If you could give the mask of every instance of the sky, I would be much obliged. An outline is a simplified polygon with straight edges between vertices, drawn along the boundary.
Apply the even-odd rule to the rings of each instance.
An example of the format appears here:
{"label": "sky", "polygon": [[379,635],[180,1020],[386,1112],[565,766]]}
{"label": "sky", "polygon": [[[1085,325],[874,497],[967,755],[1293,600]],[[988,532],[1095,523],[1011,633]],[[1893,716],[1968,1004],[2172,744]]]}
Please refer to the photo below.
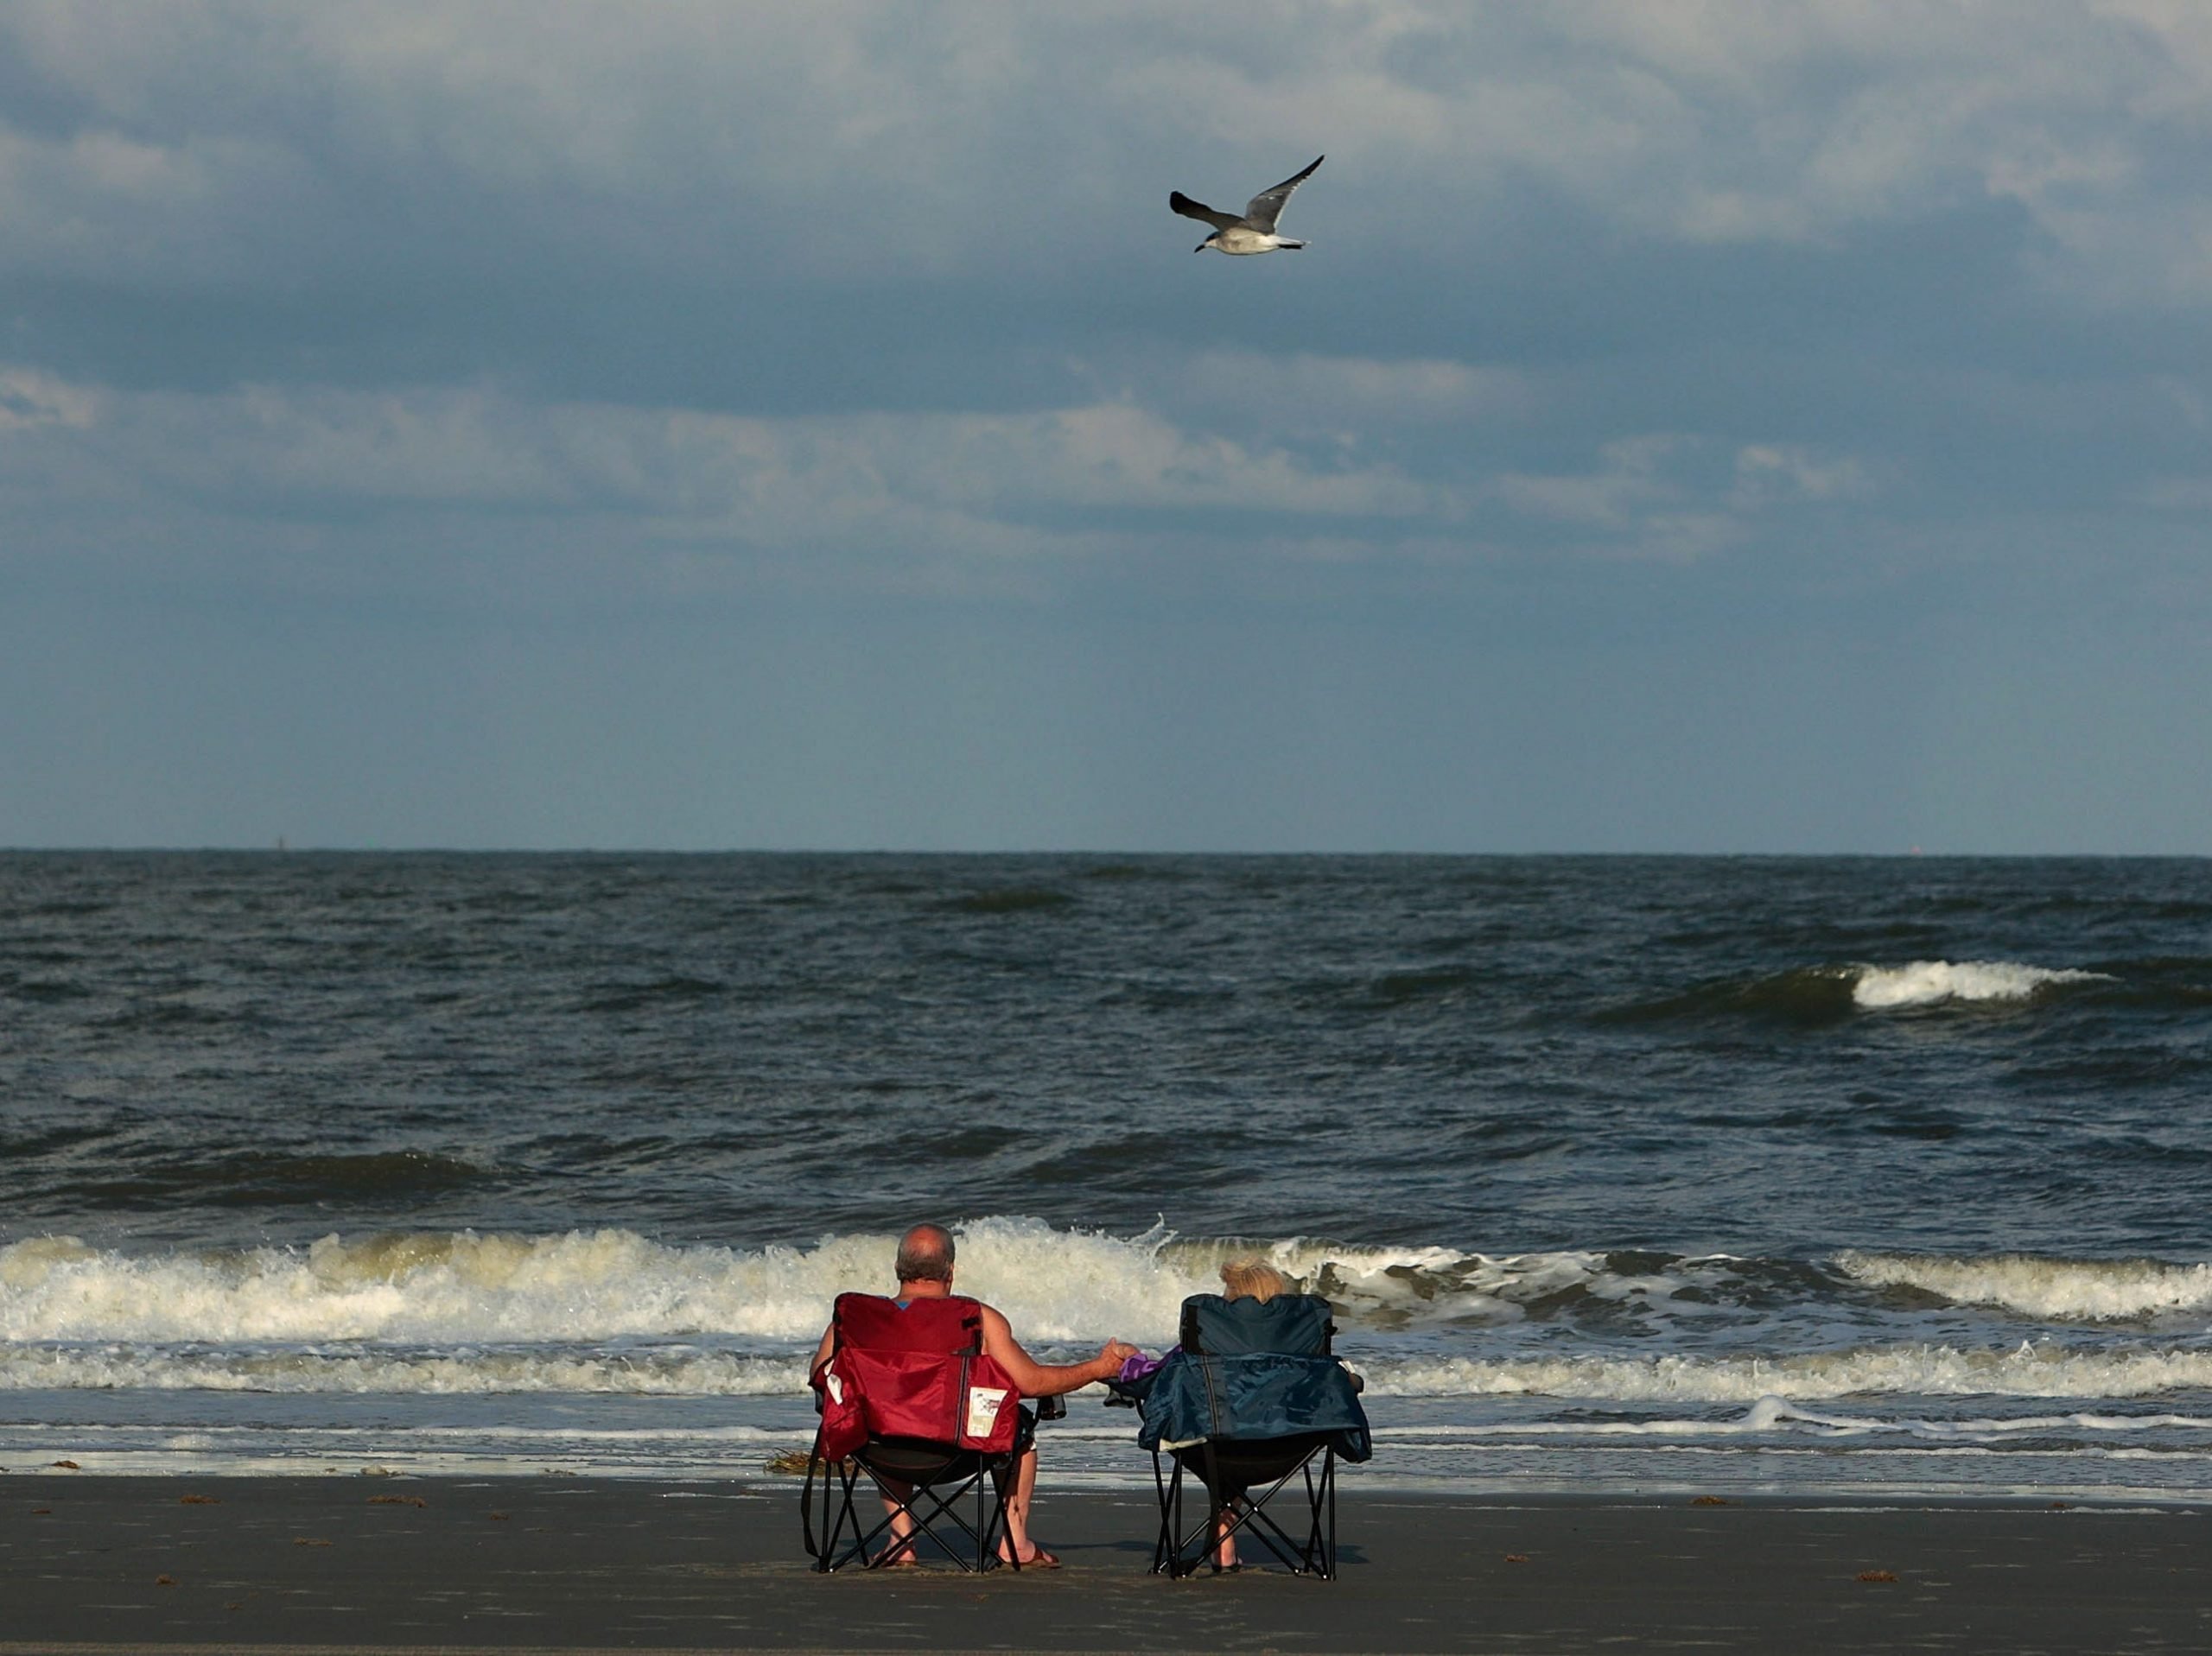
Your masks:
{"label": "sky", "polygon": [[[0,845],[1385,852],[2212,853],[2212,9],[2184,0],[1548,0],[1548,4],[1162,3],[300,3],[17,0],[0,10]],[[1325,154],[1282,220],[1309,248],[1254,259],[1192,254],[1205,227],[1168,213],[1171,189],[1230,208]]]}

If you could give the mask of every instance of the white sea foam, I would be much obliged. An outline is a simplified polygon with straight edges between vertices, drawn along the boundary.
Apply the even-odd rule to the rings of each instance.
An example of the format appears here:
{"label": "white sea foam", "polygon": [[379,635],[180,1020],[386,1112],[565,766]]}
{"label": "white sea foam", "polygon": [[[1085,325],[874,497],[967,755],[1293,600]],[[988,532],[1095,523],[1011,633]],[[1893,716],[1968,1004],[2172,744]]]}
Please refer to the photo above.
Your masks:
{"label": "white sea foam", "polygon": [[588,1393],[645,1396],[795,1396],[804,1393],[804,1359],[755,1357],[693,1350],[601,1355],[531,1350],[389,1353],[324,1348],[305,1351],[179,1349],[163,1346],[0,1345],[0,1391],[57,1389],[247,1392],[275,1393],[384,1393],[435,1396],[505,1393]]}
{"label": "white sea foam", "polygon": [[2104,974],[2079,970],[2048,968],[2018,962],[1923,961],[1894,967],[1869,966],[1859,968],[1853,991],[1855,1005],[1865,1010],[1887,1010],[1929,1006],[1948,1001],[1977,1002],[2024,1000],[2050,986],[2103,980]]}
{"label": "white sea foam", "polygon": [[1772,1398],[1802,1403],[1872,1395],[2120,1399],[2212,1387],[2212,1351],[2186,1348],[2076,1352],[2024,1344],[2008,1350],[1967,1349],[1939,1345],[1881,1347],[1756,1358],[1703,1356],[1395,1359],[1361,1364],[1370,1395],[1382,1397],[1537,1396],[1617,1403],[1749,1404]]}
{"label": "white sea foam", "polygon": [[[417,1233],[348,1239],[331,1234],[307,1247],[127,1255],[65,1237],[32,1238],[0,1249],[0,1338],[10,1341],[310,1344],[335,1342],[382,1342],[430,1345],[721,1336],[793,1343],[817,1335],[837,1292],[882,1290],[895,1239],[866,1234],[831,1237],[812,1248],[668,1247],[625,1230],[546,1236]],[[1212,1285],[1200,1260],[1163,1256],[1164,1234],[1132,1239],[1054,1230],[1032,1221],[988,1219],[962,1228],[960,1287],[1001,1306],[1034,1342],[1090,1341],[1113,1332],[1157,1342],[1172,1336],[1182,1298]]]}
{"label": "white sea foam", "polygon": [[[835,1235],[810,1248],[671,1247],[624,1230],[544,1236],[439,1233],[326,1238],[307,1247],[132,1254],[48,1236],[0,1247],[0,1386],[448,1394],[531,1393],[788,1397],[800,1392],[803,1360],[839,1291],[881,1289],[893,1237]],[[1376,1397],[1535,1397],[1712,1404],[1890,1394],[2122,1398],[2212,1386],[2212,1350],[2034,1343],[1977,1348],[1897,1337],[1919,1313],[1881,1311],[1854,1329],[1845,1305],[1775,1298],[1776,1280],[1759,1263],[1719,1256],[1645,1262],[1586,1250],[1493,1256],[1438,1247],[1359,1247],[1294,1239],[1260,1244],[1058,1230],[1031,1220],[989,1218],[961,1227],[960,1287],[1000,1305],[1033,1349],[1082,1348],[1112,1333],[1158,1348],[1173,1342],[1182,1298],[1215,1286],[1224,1257],[1257,1251],[1327,1295]],[[2031,1322],[2082,1323],[2212,1310],[2212,1266],[1848,1253],[1836,1269],[1866,1287],[1909,1286],[1955,1303],[1995,1305]],[[1647,1338],[1718,1324],[1732,1342],[1756,1337],[1764,1355],[1694,1348],[1702,1333],[1624,1352],[1611,1332],[1569,1355],[1482,1348],[1583,1316]]]}
{"label": "white sea foam", "polygon": [[[818,1335],[837,1292],[884,1290],[894,1237],[857,1234],[828,1238],[811,1248],[669,1247],[624,1229],[543,1236],[429,1232],[321,1239],[309,1247],[135,1255],[91,1247],[73,1237],[36,1237],[0,1248],[0,1338],[8,1341],[308,1344],[358,1342],[433,1345],[706,1337],[788,1345]],[[1516,1320],[1525,1304],[1579,1286],[1597,1296],[1664,1295],[1666,1280],[1609,1277],[1601,1254],[1569,1253],[1491,1258],[1442,1248],[1373,1248],[1290,1239],[1266,1244],[1179,1240],[1161,1228],[1134,1238],[1052,1228],[1030,1219],[985,1218],[959,1226],[959,1287],[1001,1308],[1030,1343],[1084,1344],[1113,1335],[1157,1346],[1173,1339],[1184,1298],[1218,1288],[1217,1266],[1233,1254],[1258,1253],[1337,1300],[1348,1323],[1384,1325]]]}
{"label": "white sea foam", "polygon": [[[2212,1352],[2185,1348],[2078,1353],[2030,1345],[1996,1351],[1929,1345],[1731,1359],[1698,1356],[1413,1357],[1353,1354],[1370,1399],[1553,1399],[1601,1405],[1698,1406],[1784,1399],[1795,1405],[1882,1396],[1977,1396],[2113,1400],[2212,1389]],[[804,1359],[677,1348],[613,1353],[556,1349],[388,1351],[373,1347],[282,1350],[54,1343],[0,1346],[0,1391],[56,1389],[402,1394],[424,1396],[516,1393],[791,1398],[804,1395]]]}
{"label": "white sea foam", "polygon": [[[1941,1449],[1999,1446],[2029,1439],[2076,1443],[2156,1434],[2198,1436],[2212,1431],[2212,1417],[2167,1414],[2126,1415],[2085,1412],[1936,1418],[1873,1413],[1843,1414],[1811,1409],[1773,1395],[1754,1400],[1741,1415],[1719,1417],[1599,1418],[1415,1424],[1377,1432],[1382,1439],[1444,1443],[1502,1439],[1652,1439],[1681,1443],[1781,1434],[1805,1435],[1827,1440],[1903,1437]],[[2168,1451],[2202,1456],[2201,1449]],[[2125,1446],[2107,1445],[2107,1450],[2125,1453]]]}
{"label": "white sea foam", "polygon": [[1837,1263],[1850,1276],[1874,1286],[1910,1286],[1957,1303],[1993,1305],[2048,1320],[2104,1321],[2212,1309],[2212,1265],[2175,1265],[2154,1260],[2081,1260],[2016,1255],[1972,1257],[1919,1256],[1854,1251],[1840,1254]]}

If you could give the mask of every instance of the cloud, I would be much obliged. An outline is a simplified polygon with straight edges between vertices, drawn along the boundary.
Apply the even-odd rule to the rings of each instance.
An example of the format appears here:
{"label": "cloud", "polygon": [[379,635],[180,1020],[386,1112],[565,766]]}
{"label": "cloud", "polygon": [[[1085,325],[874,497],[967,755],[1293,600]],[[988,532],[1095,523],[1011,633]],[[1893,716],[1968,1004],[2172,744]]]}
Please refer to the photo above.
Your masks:
{"label": "cloud", "polygon": [[2212,477],[2168,477],[2156,479],[2133,492],[2129,498],[2130,504],[2164,512],[2201,514],[2212,510]]}
{"label": "cloud", "polygon": [[71,384],[53,375],[29,367],[0,368],[0,433],[50,425],[84,428],[93,422],[99,406],[99,397],[88,388]]}
{"label": "cloud", "polygon": [[1107,403],[1004,416],[880,414],[775,419],[613,404],[540,404],[480,388],[365,393],[259,385],[213,395],[117,390],[16,367],[0,371],[0,468],[21,505],[38,499],[80,510],[162,496],[241,521],[405,513],[552,517],[588,512],[643,541],[721,542],[788,558],[883,546],[978,557],[1046,556],[1106,543],[1090,523],[1099,514],[1220,512],[1281,523],[1317,517],[1414,517],[1439,510],[1439,493],[1395,472],[1189,431],[1128,403]]}
{"label": "cloud", "polygon": [[1661,473],[1662,462],[1682,445],[1680,437],[1656,433],[1607,444],[1600,469],[1592,473],[1548,475],[1510,474],[1498,479],[1493,486],[1499,498],[1524,516],[1594,530],[1624,531],[1633,528],[1653,508],[1678,499],[1678,486]]}
{"label": "cloud", "polygon": [[1306,416],[1325,421],[1387,423],[1510,416],[1533,408],[1538,394],[1529,373],[1518,369],[1430,357],[1393,358],[1341,356],[1304,351],[1278,353],[1215,348],[1173,366],[1178,400],[1219,416],[1258,404],[1280,419]]}
{"label": "cloud", "polygon": [[1721,468],[1718,444],[1688,435],[1657,432],[1606,443],[1594,471],[1548,474],[1508,473],[1495,479],[1488,492],[1521,517],[1581,536],[1573,543],[1586,553],[1675,562],[1698,561],[1746,546],[1760,536],[1763,520],[1782,511],[1850,501],[1871,492],[1864,466],[1853,456],[1821,454],[1798,445],[1763,443],[1738,446]]}
{"label": "cloud", "polygon": [[1300,211],[1321,246],[1403,239],[1413,213],[1431,251],[1477,252],[1487,223],[1536,192],[1630,233],[1674,241],[1831,243],[1868,224],[1911,222],[1975,196],[2018,202],[2050,240],[2053,277],[2106,295],[2201,295],[2212,53],[2202,19],[2183,5],[2078,3],[2011,11],[1863,0],[1469,8],[1376,0],[1313,10],[1285,3],[1218,14],[1147,0],[1070,12],[978,4],[824,3],[799,10],[679,3],[626,10],[573,0],[513,6],[245,4],[164,10],[118,29],[106,8],[48,2],[11,8],[0,37],[38,92],[41,122],[12,124],[0,149],[14,269],[74,270],[119,259],[147,276],[155,248],[181,273],[341,269],[413,224],[447,230],[446,264],[555,252],[588,266],[639,273],[673,255],[724,276],[835,276],[866,262],[938,274],[1062,263],[1061,242],[1181,187],[1233,195],[1327,148],[1332,166]]}
{"label": "cloud", "polygon": [[1871,486],[1863,465],[1853,457],[1821,455],[1801,446],[1758,444],[1743,447],[1735,456],[1736,486],[1731,498],[1738,511],[1842,499],[1867,493]]}
{"label": "cloud", "polygon": [[[124,542],[156,558],[179,523],[224,524],[242,569],[265,568],[268,546],[295,558],[352,559],[361,543],[349,530],[383,523],[385,543],[463,546],[516,572],[596,546],[605,565],[591,580],[653,588],[680,566],[695,586],[720,561],[731,579],[854,581],[903,589],[923,565],[953,584],[1084,561],[1135,566],[1173,552],[1325,566],[1386,563],[1425,567],[1542,554],[1688,562],[1748,546],[1777,513],[1851,508],[1869,492],[1856,458],[1783,441],[1724,447],[1694,434],[1646,434],[1605,442],[1591,468],[1544,473],[1486,468],[1456,450],[1434,455],[1425,475],[1332,441],[1236,441],[1124,399],[1002,415],[869,414],[779,418],[606,403],[540,403],[484,387],[363,392],[257,385],[217,394],[126,391],[14,367],[0,371],[0,471],[16,512],[129,523]],[[1427,390],[1480,399],[1484,379],[1431,364],[1392,374],[1338,365],[1379,397]],[[316,523],[334,532],[305,544],[294,531]],[[1337,369],[1290,364],[1292,377]]]}
{"label": "cloud", "polygon": [[[2072,4],[2013,15],[1870,0],[1465,8],[1395,1],[1215,11],[1141,1],[1074,11],[845,1],[799,10],[708,4],[318,7],[266,1],[159,11],[125,30],[99,7],[32,0],[0,16],[0,300],[10,321],[0,422],[16,506],[170,499],[233,520],[582,517],[658,542],[757,549],[760,556],[1019,562],[1130,555],[1144,546],[1276,548],[1296,558],[1446,558],[1450,548],[1703,558],[1757,543],[1778,519],[1923,498],[1962,512],[2005,490],[2109,504],[2192,468],[2160,321],[2211,284],[2211,33],[2186,6]],[[1327,148],[1331,162],[1297,206],[1314,253],[1243,265],[1193,258],[1160,199],[1170,184],[1234,199]]]}

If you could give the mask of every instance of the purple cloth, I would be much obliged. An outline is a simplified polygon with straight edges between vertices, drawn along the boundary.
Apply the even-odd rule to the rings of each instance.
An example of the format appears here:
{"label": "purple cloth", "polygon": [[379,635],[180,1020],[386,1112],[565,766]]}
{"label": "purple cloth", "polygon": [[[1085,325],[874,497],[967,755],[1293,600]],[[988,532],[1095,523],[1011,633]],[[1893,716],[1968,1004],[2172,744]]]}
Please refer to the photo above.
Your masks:
{"label": "purple cloth", "polygon": [[1155,1372],[1162,1366],[1164,1359],[1140,1353],[1124,1360],[1117,1377],[1120,1381],[1128,1382],[1141,1379]]}

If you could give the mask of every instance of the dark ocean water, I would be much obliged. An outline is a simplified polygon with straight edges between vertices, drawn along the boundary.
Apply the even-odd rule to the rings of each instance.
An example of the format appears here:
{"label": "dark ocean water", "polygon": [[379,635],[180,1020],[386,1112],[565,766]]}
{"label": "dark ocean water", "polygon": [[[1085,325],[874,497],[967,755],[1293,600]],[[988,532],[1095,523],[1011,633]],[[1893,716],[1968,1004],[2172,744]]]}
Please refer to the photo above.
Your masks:
{"label": "dark ocean water", "polygon": [[[0,1462],[68,1445],[118,1466],[166,1455],[321,1464],[336,1441],[394,1462],[453,1456],[720,1469],[801,1431],[797,1361],[840,1287],[878,1285],[891,1233],[918,1216],[960,1222],[964,1277],[1043,1349],[1169,1336],[1175,1306],[1230,1252],[1263,1251],[1332,1297],[1404,1476],[2196,1488],[2212,1471],[2212,862],[2095,860],[12,853],[0,857]],[[1111,1472],[1122,1431],[1084,1419],[1063,1457]]]}

